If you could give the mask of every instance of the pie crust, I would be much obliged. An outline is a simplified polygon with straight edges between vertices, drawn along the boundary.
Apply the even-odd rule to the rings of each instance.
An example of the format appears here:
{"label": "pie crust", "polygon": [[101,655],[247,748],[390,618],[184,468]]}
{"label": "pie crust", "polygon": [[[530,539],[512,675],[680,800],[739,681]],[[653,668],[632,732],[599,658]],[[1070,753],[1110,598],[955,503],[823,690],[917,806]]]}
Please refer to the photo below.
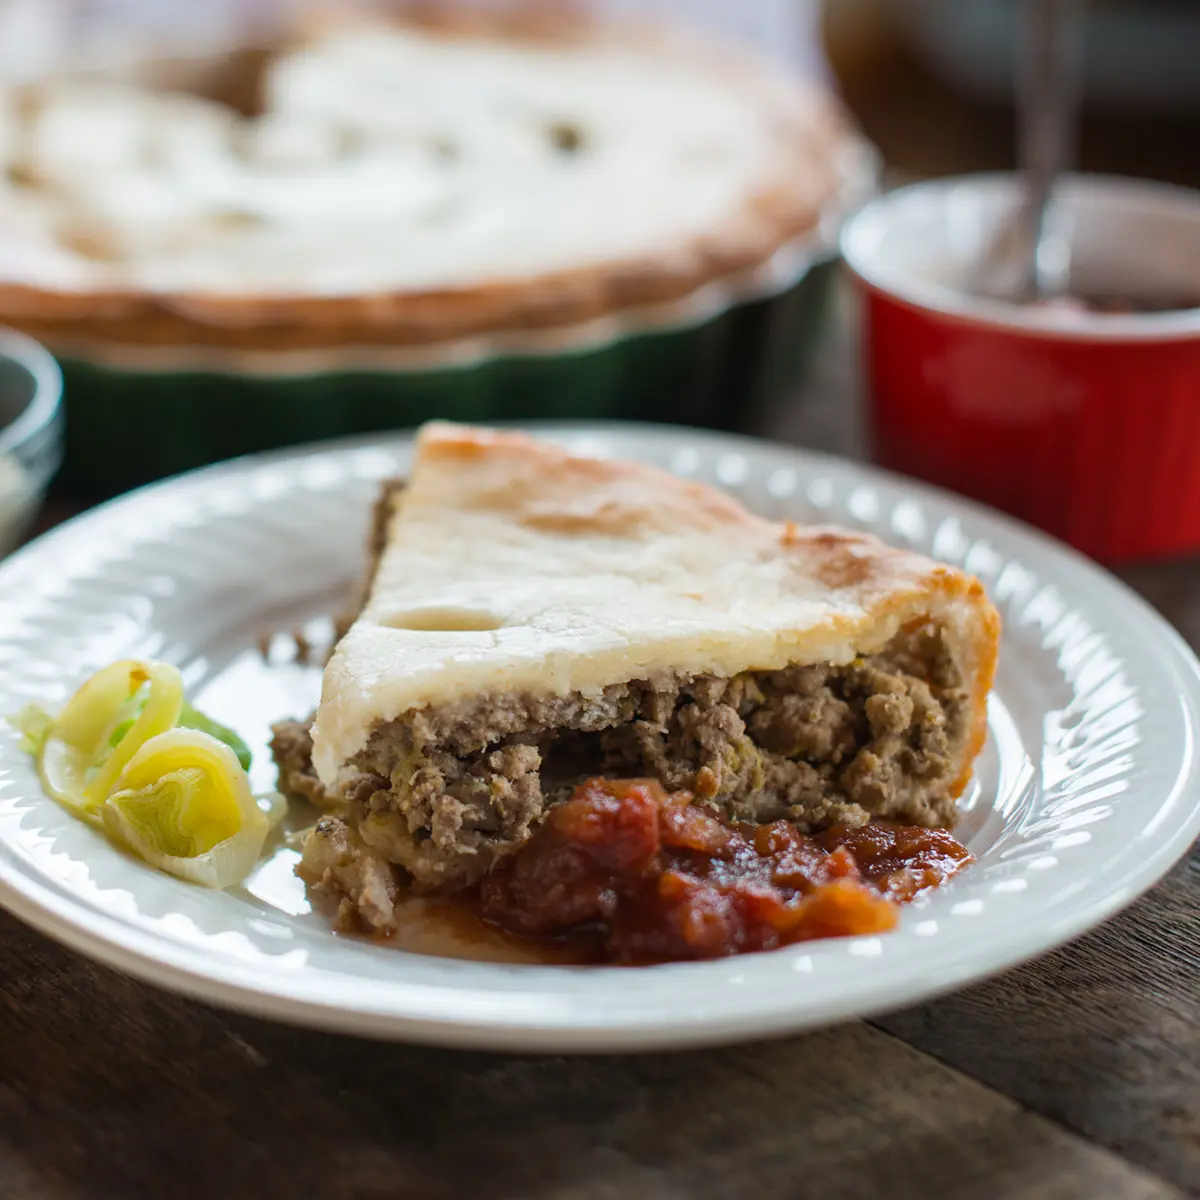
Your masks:
{"label": "pie crust", "polygon": [[851,130],[833,98],[780,76],[747,54],[674,31],[565,16],[538,5],[521,15],[416,9],[383,24],[330,18],[263,58],[263,113],[247,117],[208,98],[93,80],[54,80],[0,96],[0,319],[56,345],[87,341],[133,346],[202,346],[265,351],[338,346],[422,346],[510,330],[556,329],[608,314],[680,300],[713,281],[759,269],[783,247],[813,230],[840,187]]}
{"label": "pie crust", "polygon": [[767,521],[723,493],[643,464],[580,457],[526,435],[431,422],[418,435],[413,469],[405,487],[385,489],[376,523],[373,574],[365,604],[326,667],[321,702],[313,727],[314,765],[326,786],[365,745],[375,727],[412,712],[473,697],[520,691],[537,695],[598,694],[609,685],[668,674],[725,676],[817,663],[845,664],[878,652],[907,628],[933,621],[946,628],[969,688],[969,730],[954,796],[962,790],[986,732],[986,701],[996,665],[1000,621],[977,578],[859,533]]}

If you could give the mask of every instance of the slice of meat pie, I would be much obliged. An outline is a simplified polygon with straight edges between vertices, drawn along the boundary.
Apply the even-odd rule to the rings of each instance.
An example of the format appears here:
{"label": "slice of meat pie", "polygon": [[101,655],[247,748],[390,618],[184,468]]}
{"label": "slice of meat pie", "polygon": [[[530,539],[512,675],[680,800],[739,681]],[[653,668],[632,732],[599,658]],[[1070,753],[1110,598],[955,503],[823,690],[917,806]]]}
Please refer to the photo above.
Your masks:
{"label": "slice of meat pie", "polygon": [[580,457],[529,436],[436,424],[421,431],[408,484],[385,492],[377,529],[373,575],[364,606],[331,658],[312,732],[311,759],[290,772],[331,813],[309,838],[300,874],[351,900],[368,926],[386,926],[387,899],[399,885],[430,892],[468,887],[525,841],[547,808],[583,776],[654,777],[732,819],[757,822],[786,818],[806,829],[883,817],[926,826],[949,826],[985,734],[985,709],[996,661],[1000,622],[980,583],[962,572],[854,533],[771,522],[751,514],[729,496],[645,465]]}

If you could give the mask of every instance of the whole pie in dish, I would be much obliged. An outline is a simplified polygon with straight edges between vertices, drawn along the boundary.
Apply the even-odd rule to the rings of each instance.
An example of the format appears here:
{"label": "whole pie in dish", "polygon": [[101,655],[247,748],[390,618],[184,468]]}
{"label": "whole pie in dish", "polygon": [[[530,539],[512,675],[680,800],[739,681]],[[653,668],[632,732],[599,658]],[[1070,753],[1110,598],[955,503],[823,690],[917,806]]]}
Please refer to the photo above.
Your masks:
{"label": "whole pie in dish", "polygon": [[529,437],[440,424],[423,429],[408,482],[386,489],[378,509],[372,568],[363,606],[327,665],[320,707],[311,725],[278,726],[275,747],[284,791],[310,796],[328,812],[308,838],[300,874],[341,901],[344,919],[384,929],[399,891],[452,892],[475,886],[518,850],[584,779],[652,779],[724,822],[755,829],[782,820],[794,831],[854,830],[875,819],[928,828],[948,828],[985,736],[986,702],[996,663],[999,620],[977,579],[856,533],[775,523],[752,515],[728,496],[645,465],[579,457]]}
{"label": "whole pie in dish", "polygon": [[581,18],[471,15],[452,5],[438,17],[412,15],[383,23],[332,20],[266,57],[248,104],[130,82],[65,77],[0,95],[0,321],[20,326],[56,345],[207,345],[239,349],[427,344],[503,330],[564,326],[632,307],[679,300],[714,280],[758,269],[815,224],[839,185],[848,132],[835,103],[731,49],[686,36]]}

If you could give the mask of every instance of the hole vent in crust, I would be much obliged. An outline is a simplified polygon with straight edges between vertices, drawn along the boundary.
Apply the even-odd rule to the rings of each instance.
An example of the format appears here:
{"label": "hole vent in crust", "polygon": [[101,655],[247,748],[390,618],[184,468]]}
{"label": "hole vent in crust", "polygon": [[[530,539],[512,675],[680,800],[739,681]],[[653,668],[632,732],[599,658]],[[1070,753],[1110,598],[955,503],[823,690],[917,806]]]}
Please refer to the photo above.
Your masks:
{"label": "hole vent in crust", "polygon": [[585,133],[580,124],[569,120],[560,120],[551,123],[547,131],[551,144],[556,152],[566,155],[578,153],[584,146],[586,139]]}
{"label": "hole vent in crust", "polygon": [[390,614],[380,622],[384,627],[419,632],[480,632],[498,630],[504,623],[503,619],[484,610],[445,606],[416,609]]}

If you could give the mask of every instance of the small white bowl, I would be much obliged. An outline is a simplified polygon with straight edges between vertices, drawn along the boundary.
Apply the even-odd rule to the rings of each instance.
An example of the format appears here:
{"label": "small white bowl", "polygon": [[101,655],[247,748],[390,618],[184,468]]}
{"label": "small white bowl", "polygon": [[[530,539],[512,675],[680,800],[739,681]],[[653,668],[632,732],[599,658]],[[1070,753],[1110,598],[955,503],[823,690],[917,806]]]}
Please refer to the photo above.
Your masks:
{"label": "small white bowl", "polygon": [[50,481],[62,460],[61,374],[53,356],[35,341],[14,331],[0,328],[0,556],[14,548],[36,515]]}

